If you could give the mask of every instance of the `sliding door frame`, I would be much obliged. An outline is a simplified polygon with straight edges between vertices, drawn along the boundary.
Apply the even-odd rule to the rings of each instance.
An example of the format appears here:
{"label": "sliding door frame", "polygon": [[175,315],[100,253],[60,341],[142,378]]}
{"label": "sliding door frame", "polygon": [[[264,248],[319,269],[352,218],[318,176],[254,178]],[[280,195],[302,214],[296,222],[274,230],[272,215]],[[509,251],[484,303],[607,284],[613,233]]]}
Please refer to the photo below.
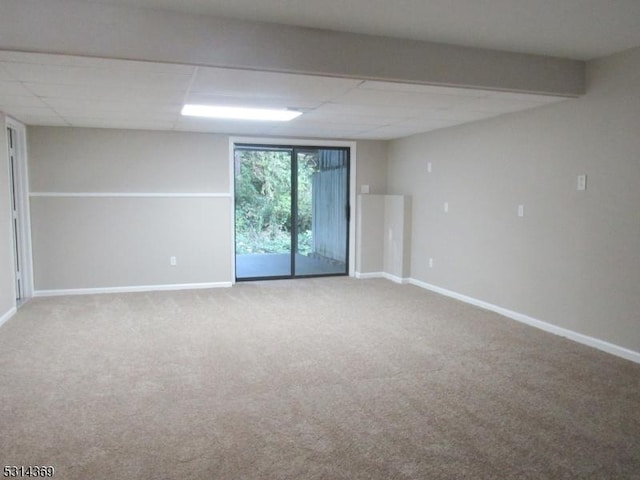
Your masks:
{"label": "sliding door frame", "polygon": [[[266,148],[285,148],[300,149],[347,148],[349,161],[348,167],[348,190],[349,212],[348,223],[347,276],[354,276],[355,266],[355,243],[356,173],[356,142],[342,141],[303,140],[299,139],[248,137],[229,137],[229,177],[231,197],[230,206],[231,232],[231,240],[230,257],[232,276],[232,282],[236,284],[235,257],[235,180],[234,155],[235,148],[250,145],[254,147],[264,146]],[[292,255],[296,251],[292,249]],[[304,278],[304,275],[297,278]]]}
{"label": "sliding door frame", "polygon": [[[16,199],[18,230],[17,234],[19,258],[17,260],[20,265],[21,286],[20,299],[20,305],[33,296],[34,289],[30,211],[27,143],[26,138],[27,133],[25,125],[7,115],[3,128],[10,128],[15,135],[14,142],[15,161],[14,166],[14,184]],[[8,150],[1,155],[5,155],[9,163]],[[18,286],[16,284],[16,297]],[[7,168],[11,167],[7,162]]]}

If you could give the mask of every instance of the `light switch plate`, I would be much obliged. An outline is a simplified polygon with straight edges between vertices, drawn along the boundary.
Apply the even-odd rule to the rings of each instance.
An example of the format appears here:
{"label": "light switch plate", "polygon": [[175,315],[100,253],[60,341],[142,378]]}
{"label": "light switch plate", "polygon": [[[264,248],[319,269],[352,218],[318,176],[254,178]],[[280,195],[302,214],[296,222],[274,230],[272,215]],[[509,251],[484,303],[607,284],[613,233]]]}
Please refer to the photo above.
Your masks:
{"label": "light switch plate", "polygon": [[369,185],[361,185],[361,193],[364,194],[369,194],[370,190],[370,189]]}

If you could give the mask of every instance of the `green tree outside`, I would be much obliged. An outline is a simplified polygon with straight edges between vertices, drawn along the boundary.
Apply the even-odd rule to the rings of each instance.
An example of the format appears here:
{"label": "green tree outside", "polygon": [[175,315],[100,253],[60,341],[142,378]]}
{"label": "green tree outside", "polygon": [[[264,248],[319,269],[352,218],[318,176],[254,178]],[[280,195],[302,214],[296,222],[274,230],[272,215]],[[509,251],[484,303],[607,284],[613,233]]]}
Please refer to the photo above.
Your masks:
{"label": "green tree outside", "polygon": [[[272,150],[237,150],[235,158],[236,204],[236,250],[238,254],[265,253],[290,253],[292,224],[291,211],[291,152]],[[317,153],[299,152],[297,184],[298,190],[298,252],[306,256],[311,252],[312,230],[312,178],[318,167]]]}

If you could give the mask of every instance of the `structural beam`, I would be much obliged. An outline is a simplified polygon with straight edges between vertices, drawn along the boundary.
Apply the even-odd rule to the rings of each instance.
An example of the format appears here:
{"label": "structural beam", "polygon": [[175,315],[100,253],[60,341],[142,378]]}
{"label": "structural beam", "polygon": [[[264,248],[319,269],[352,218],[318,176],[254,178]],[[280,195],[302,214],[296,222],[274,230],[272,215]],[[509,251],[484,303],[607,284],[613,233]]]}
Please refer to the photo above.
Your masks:
{"label": "structural beam", "polygon": [[388,81],[568,96],[579,96],[585,92],[585,63],[580,61],[426,42],[281,25],[249,22],[165,11],[118,6],[75,0],[3,0],[0,4],[0,49],[21,51],[161,62]]}

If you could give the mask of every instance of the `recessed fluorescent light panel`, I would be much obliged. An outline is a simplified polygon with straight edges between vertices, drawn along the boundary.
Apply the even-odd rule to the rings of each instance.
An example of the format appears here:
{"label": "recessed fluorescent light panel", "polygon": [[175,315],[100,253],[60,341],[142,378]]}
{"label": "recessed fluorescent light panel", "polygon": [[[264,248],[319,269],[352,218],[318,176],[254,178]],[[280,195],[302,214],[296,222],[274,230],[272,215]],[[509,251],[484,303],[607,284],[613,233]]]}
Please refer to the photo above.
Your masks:
{"label": "recessed fluorescent light panel", "polygon": [[262,109],[204,105],[186,104],[182,109],[181,114],[185,116],[191,116],[226,119],[247,120],[276,121],[289,121],[299,116],[302,112],[284,109]]}

